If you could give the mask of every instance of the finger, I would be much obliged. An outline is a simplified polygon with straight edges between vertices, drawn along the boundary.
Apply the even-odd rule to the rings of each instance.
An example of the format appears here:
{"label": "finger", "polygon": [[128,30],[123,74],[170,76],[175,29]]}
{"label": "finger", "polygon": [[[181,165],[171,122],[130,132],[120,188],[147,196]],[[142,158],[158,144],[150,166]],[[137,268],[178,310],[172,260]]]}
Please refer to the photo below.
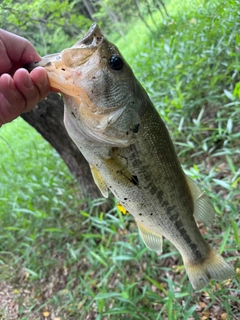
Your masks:
{"label": "finger", "polygon": [[21,69],[17,70],[13,77],[14,81],[14,83],[17,88],[21,93],[25,99],[25,105],[24,110],[21,111],[23,112],[27,112],[31,110],[36,104],[44,98],[45,98],[49,91],[49,85],[48,78],[46,72],[43,68],[37,68],[39,69],[35,71],[33,75],[28,73],[25,69]]}
{"label": "finger", "polygon": [[25,106],[25,99],[22,94],[18,91],[14,84],[14,82],[12,78],[7,74],[5,74],[0,77],[0,125],[1,125],[8,122],[13,120],[18,116],[20,115]]}
{"label": "finger", "polygon": [[50,84],[47,72],[44,68],[40,67],[36,67],[30,74],[30,76],[35,85],[38,89],[40,94],[39,101],[43,100],[48,94],[50,90]]}
{"label": "finger", "polygon": [[7,72],[12,73],[16,70],[24,65],[24,64],[40,60],[40,57],[30,42],[26,39],[1,29],[0,30],[0,74]]}
{"label": "finger", "polygon": [[0,78],[0,90],[4,96],[8,103],[14,106],[17,106],[20,110],[24,108],[25,104],[25,100],[23,96],[19,90],[17,89],[11,76],[7,74],[3,74]]}

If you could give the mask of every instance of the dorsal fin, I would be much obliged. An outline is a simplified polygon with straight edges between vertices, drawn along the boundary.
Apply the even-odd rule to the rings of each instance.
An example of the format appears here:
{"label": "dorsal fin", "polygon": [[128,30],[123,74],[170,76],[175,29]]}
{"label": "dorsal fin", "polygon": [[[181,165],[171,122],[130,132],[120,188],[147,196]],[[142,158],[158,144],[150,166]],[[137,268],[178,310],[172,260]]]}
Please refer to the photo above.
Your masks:
{"label": "dorsal fin", "polygon": [[192,194],[194,205],[194,216],[198,219],[204,223],[209,226],[213,221],[215,213],[215,211],[212,204],[210,199],[206,194],[205,192],[201,190],[195,182],[186,175],[186,178],[187,182]]}

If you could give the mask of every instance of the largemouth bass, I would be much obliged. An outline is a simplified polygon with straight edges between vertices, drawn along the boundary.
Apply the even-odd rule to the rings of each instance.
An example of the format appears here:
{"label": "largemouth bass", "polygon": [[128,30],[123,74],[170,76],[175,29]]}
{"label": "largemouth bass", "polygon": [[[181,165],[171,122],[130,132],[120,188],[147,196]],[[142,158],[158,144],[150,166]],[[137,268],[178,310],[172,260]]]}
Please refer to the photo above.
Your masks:
{"label": "largemouth bass", "polygon": [[200,289],[207,285],[210,279],[224,280],[234,276],[234,271],[217,252],[215,252],[203,238],[196,224],[194,217],[209,225],[213,221],[214,210],[209,199],[190,178],[185,175],[178,160],[174,147],[166,127],[145,91],[135,77],[130,67],[121,55],[118,49],[103,36],[98,26],[94,24],[83,38],[72,47],[64,50],[60,53],[47,56],[33,66],[43,66],[47,70],[52,88],[61,92],[64,100],[65,109],[64,120],[67,131],[89,163],[95,181],[104,197],[108,197],[108,190],[112,191],[123,207],[132,214],[138,226],[140,235],[148,248],[158,252],[162,252],[162,236],[166,237],[180,252],[190,281],[195,289]]}

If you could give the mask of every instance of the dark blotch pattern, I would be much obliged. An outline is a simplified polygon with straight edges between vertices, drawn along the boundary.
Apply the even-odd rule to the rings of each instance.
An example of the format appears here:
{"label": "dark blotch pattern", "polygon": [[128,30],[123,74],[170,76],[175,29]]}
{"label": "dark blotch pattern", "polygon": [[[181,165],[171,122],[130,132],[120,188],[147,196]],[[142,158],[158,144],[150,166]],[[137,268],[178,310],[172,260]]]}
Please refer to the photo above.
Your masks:
{"label": "dark blotch pattern", "polygon": [[164,202],[163,201],[163,194],[164,194],[162,190],[158,190],[157,195],[157,197],[160,203]]}
{"label": "dark blotch pattern", "polygon": [[187,233],[182,223],[178,218],[174,223],[176,227],[179,231],[186,242],[191,249],[193,253],[197,260],[202,260],[204,259],[201,253],[198,249],[196,244],[191,241],[191,239]]}
{"label": "dark blotch pattern", "polygon": [[139,130],[139,124],[136,124],[133,128],[133,130],[132,128],[133,133],[137,133]]}
{"label": "dark blotch pattern", "polygon": [[[155,194],[156,193],[158,199],[161,206],[166,212],[168,214],[169,218],[174,224],[176,228],[180,233],[186,243],[190,248],[192,250],[193,254],[198,261],[200,261],[204,259],[204,258],[198,248],[197,244],[193,242],[192,241],[185,228],[180,218],[179,212],[177,211],[176,210],[176,206],[172,205],[172,207],[167,200],[164,200],[164,194],[163,190],[157,190],[157,187],[154,185],[152,185],[150,190],[151,194]],[[153,215],[152,213],[149,215]]]}
{"label": "dark blotch pattern", "polygon": [[134,185],[138,185],[139,184],[138,177],[134,175],[131,177],[131,181]]}

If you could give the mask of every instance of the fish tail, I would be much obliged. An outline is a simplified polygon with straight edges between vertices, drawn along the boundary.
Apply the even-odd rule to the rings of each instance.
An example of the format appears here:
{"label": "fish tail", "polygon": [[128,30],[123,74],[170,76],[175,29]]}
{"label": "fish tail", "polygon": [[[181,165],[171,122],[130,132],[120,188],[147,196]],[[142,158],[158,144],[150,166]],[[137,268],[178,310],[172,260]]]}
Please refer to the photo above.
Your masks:
{"label": "fish tail", "polygon": [[208,285],[210,279],[220,280],[221,281],[229,279],[235,275],[234,269],[223,259],[223,257],[212,249],[211,250],[209,256],[207,259],[200,263],[193,263],[189,261],[183,261],[190,281],[194,289],[199,290]]}

